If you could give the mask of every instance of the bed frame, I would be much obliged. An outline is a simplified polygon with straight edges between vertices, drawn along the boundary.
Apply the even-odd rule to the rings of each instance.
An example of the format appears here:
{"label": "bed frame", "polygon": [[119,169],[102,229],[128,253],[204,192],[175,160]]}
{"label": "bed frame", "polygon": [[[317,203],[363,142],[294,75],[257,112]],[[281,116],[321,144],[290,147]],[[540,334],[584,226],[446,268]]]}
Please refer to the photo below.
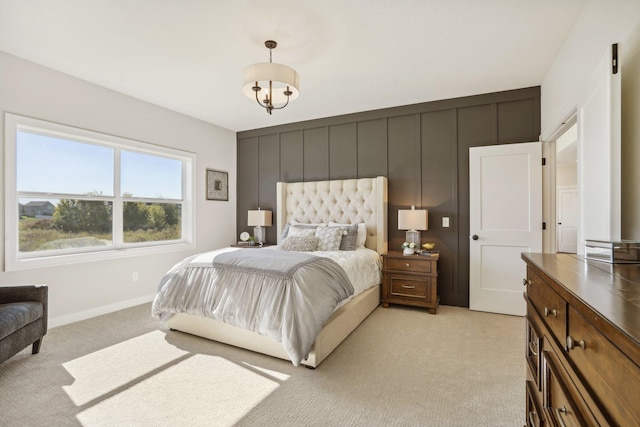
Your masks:
{"label": "bed frame", "polygon": [[[386,177],[291,183],[277,182],[277,203],[276,208],[278,244],[285,224],[289,222],[310,223],[365,223],[367,231],[365,246],[381,254],[387,251],[388,242],[387,234],[388,186]],[[315,368],[380,304],[380,285],[376,285],[357,296],[334,312],[317,337],[308,357],[300,363],[306,366]],[[282,344],[262,335],[208,318],[180,313],[169,318],[168,325],[171,329],[188,333],[283,359],[290,360]]]}

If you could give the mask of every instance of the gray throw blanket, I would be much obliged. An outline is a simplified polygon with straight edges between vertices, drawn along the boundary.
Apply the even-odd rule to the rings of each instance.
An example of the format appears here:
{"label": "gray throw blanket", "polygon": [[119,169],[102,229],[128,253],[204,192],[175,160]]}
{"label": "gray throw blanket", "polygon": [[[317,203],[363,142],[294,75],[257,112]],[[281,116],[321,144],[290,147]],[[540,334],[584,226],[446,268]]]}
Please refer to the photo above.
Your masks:
{"label": "gray throw blanket", "polygon": [[179,312],[208,317],[267,336],[276,341],[281,341],[293,364],[297,366],[307,356],[318,334],[339,303],[353,294],[354,289],[343,269],[333,260],[301,253],[264,249],[241,249],[233,251],[216,251],[190,257],[173,267],[161,281],[158,293],[153,303],[152,314],[162,319]]}

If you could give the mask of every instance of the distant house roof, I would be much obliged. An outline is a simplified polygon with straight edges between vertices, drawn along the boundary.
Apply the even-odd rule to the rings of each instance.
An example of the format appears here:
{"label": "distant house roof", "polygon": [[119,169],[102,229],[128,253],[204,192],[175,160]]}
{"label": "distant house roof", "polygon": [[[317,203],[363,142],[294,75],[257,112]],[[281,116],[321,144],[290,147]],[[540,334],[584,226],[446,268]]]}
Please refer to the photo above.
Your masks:
{"label": "distant house roof", "polygon": [[49,201],[32,201],[23,206],[34,207],[41,207],[50,205],[53,206]]}

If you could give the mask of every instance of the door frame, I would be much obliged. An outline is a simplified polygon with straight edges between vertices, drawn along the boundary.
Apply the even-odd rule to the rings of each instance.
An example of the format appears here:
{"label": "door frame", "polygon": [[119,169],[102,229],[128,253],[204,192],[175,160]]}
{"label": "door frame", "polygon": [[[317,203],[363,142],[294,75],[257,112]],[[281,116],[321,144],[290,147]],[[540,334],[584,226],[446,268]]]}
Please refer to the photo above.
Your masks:
{"label": "door frame", "polygon": [[[557,216],[556,211],[557,207],[556,198],[556,143],[557,139],[578,122],[577,106],[574,106],[571,110],[558,124],[547,139],[543,142],[543,156],[546,160],[546,165],[543,169],[543,221],[548,225],[543,232],[543,253],[557,253],[557,239],[556,230]],[[576,222],[579,231],[581,226],[581,215],[578,211]],[[580,180],[580,174],[578,174],[576,188],[580,194],[581,183]],[[578,134],[578,153],[581,149],[580,134]]]}

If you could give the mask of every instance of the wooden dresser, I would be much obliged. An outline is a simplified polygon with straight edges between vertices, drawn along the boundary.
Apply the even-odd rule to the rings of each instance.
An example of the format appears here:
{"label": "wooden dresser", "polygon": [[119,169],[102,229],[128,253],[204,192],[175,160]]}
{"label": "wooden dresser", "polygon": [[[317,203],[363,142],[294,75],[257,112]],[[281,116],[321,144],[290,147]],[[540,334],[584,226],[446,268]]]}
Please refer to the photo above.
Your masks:
{"label": "wooden dresser", "polygon": [[566,254],[525,254],[521,256],[527,265],[525,299],[527,303],[526,330],[526,421],[528,426],[582,426],[601,425],[640,426],[640,264],[608,264]]}
{"label": "wooden dresser", "polygon": [[390,303],[416,306],[428,308],[430,314],[436,314],[439,298],[437,294],[437,283],[439,254],[435,253],[428,255],[405,255],[401,252],[391,251],[383,255],[383,274],[381,296],[383,307],[388,308]]}

